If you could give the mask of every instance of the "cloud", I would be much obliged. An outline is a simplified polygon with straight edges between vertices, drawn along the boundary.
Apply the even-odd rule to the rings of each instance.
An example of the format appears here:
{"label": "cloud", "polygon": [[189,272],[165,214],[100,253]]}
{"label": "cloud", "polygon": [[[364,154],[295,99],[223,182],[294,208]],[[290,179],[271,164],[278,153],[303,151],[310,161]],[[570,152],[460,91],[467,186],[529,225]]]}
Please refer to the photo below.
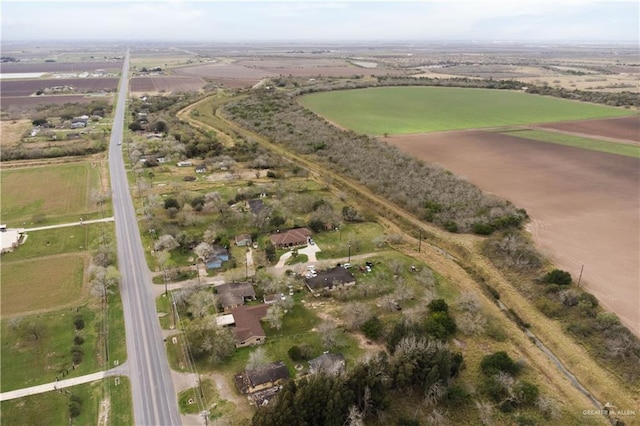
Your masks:
{"label": "cloud", "polygon": [[379,40],[424,39],[428,40],[461,39],[606,39],[638,39],[638,4],[632,0],[523,0],[371,1],[250,1],[143,0],[134,2],[123,0],[104,1],[94,0],[32,2],[5,0],[2,7],[2,36],[4,40],[27,39],[60,40],[65,39],[176,40]]}

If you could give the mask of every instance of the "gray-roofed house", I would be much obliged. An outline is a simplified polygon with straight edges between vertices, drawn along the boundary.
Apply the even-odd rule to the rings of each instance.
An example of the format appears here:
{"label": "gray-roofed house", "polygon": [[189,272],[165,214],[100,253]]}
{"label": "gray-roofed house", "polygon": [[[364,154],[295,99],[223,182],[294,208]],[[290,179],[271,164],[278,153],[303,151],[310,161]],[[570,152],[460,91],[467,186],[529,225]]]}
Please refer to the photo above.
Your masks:
{"label": "gray-roofed house", "polygon": [[335,354],[325,353],[320,356],[316,358],[309,361],[310,369],[310,373],[314,374],[323,373],[330,375],[337,375],[341,373],[345,370],[345,360],[343,354]]}
{"label": "gray-roofed house", "polygon": [[255,300],[256,296],[255,291],[251,283],[245,282],[240,283],[229,283],[216,286],[219,299],[224,311],[227,312],[234,308],[244,305],[245,301]]}
{"label": "gray-roofed house", "polygon": [[249,209],[253,215],[258,215],[265,207],[265,206],[264,202],[260,199],[251,199],[247,201],[247,204]]}
{"label": "gray-roofed house", "polygon": [[250,246],[252,243],[252,239],[250,235],[248,234],[240,234],[235,237],[235,244],[240,247],[243,246]]}
{"label": "gray-roofed house", "polygon": [[339,266],[328,270],[318,272],[317,276],[305,279],[306,286],[311,293],[315,294],[327,290],[331,291],[335,289],[349,287],[355,285],[355,278],[348,270]]}

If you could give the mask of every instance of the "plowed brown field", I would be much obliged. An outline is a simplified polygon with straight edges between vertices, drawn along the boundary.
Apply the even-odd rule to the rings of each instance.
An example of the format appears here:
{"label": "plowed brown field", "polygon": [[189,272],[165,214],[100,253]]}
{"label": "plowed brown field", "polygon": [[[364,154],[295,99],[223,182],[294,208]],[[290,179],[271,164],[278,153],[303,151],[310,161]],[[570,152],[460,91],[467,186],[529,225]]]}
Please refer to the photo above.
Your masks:
{"label": "plowed brown field", "polygon": [[640,336],[640,159],[523,139],[512,136],[478,131],[465,131],[388,137],[385,141],[427,162],[437,163],[472,182],[484,190],[499,195],[526,209],[532,218],[530,229],[540,249],[561,268],[570,272],[576,280],[584,264],[582,282],[605,306],[614,311],[635,334]]}
{"label": "plowed brown field", "polygon": [[109,71],[118,71],[122,69],[122,61],[115,61],[75,62],[29,62],[3,63],[0,66],[1,73],[15,73],[38,72],[71,72],[75,73],[88,72],[93,72],[99,69],[103,69]]}
{"label": "plowed brown field", "polygon": [[5,96],[28,96],[34,93],[38,90],[60,86],[70,86],[74,88],[76,92],[92,92],[104,90],[107,91],[115,91],[119,80],[116,78],[75,78],[71,79],[46,79],[12,80],[0,81],[0,93],[4,99]]}
{"label": "plowed brown field", "polygon": [[206,84],[205,81],[198,77],[186,76],[152,76],[148,77],[136,77],[131,79],[130,84],[130,91],[134,93],[170,92],[197,92]]}
{"label": "plowed brown field", "polygon": [[549,129],[578,134],[625,140],[640,144],[640,116],[629,117],[571,122],[553,123],[542,125],[538,127]]}
{"label": "plowed brown field", "polygon": [[74,103],[89,103],[94,100],[103,100],[111,103],[114,99],[110,96],[101,96],[67,95],[54,95],[50,96],[39,96],[1,97],[1,109],[4,110],[11,108],[28,108],[40,105]]}

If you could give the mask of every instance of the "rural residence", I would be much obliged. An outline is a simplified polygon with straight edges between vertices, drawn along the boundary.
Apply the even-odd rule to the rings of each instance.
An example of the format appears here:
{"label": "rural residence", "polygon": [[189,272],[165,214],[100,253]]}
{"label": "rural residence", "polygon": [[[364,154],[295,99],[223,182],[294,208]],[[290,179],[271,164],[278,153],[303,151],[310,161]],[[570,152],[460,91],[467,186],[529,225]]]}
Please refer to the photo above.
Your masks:
{"label": "rural residence", "polygon": [[[289,371],[283,361],[278,361],[250,370],[246,370],[235,376],[235,381],[239,391],[244,394],[254,394],[258,392],[278,386],[290,378]],[[256,405],[265,405],[264,403]]]}
{"label": "rural residence", "polygon": [[216,269],[222,267],[223,262],[229,261],[230,257],[230,253],[226,248],[219,246],[213,246],[211,254],[207,258],[205,262],[207,269]]}
{"label": "rural residence", "polygon": [[235,326],[233,330],[236,341],[236,348],[261,344],[266,340],[266,334],[260,322],[261,319],[265,317],[269,306],[265,304],[259,304],[261,305],[249,306],[242,305],[232,309],[230,311],[233,316]]}
{"label": "rural residence", "polygon": [[277,248],[289,248],[301,246],[306,245],[308,241],[311,236],[311,231],[306,228],[296,228],[287,231],[273,234],[270,237],[272,244]]}
{"label": "rural residence", "polygon": [[6,225],[0,225],[0,239],[1,253],[11,252],[18,247],[20,242],[21,234],[18,229],[8,229]]}
{"label": "rural residence", "polygon": [[256,299],[256,295],[252,284],[247,282],[241,283],[233,283],[223,284],[216,287],[217,292],[220,302],[224,311],[227,312],[234,308],[241,306],[247,301],[251,301]]}
{"label": "rural residence", "polygon": [[240,234],[235,237],[235,242],[236,246],[242,247],[245,246],[250,246],[252,243],[252,239],[250,235],[248,234]]}
{"label": "rural residence", "polygon": [[318,357],[309,361],[310,371],[311,374],[315,374],[322,373],[330,375],[340,375],[345,369],[345,360],[343,354],[336,354],[324,353]]}
{"label": "rural residence", "polygon": [[316,295],[320,292],[327,290],[328,291],[349,287],[355,285],[355,278],[347,269],[338,266],[331,269],[324,271],[317,272],[317,276],[311,277],[305,279],[306,286],[310,292]]}

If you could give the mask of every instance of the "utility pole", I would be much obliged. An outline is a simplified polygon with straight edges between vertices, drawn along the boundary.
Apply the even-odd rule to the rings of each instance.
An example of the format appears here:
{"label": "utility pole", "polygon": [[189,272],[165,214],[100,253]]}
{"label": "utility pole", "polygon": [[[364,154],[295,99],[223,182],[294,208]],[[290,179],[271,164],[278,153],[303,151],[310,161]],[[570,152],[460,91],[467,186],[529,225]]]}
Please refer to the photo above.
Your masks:
{"label": "utility pole", "polygon": [[421,250],[421,246],[422,234],[422,229],[420,229],[419,232],[419,242],[418,251],[420,254]]}
{"label": "utility pole", "polygon": [[348,247],[348,263],[350,263],[351,249],[351,243],[349,240]]}
{"label": "utility pole", "polygon": [[582,264],[581,269],[578,282],[577,285],[579,288],[580,286],[581,279],[583,272],[584,268],[584,264],[583,266]]}

